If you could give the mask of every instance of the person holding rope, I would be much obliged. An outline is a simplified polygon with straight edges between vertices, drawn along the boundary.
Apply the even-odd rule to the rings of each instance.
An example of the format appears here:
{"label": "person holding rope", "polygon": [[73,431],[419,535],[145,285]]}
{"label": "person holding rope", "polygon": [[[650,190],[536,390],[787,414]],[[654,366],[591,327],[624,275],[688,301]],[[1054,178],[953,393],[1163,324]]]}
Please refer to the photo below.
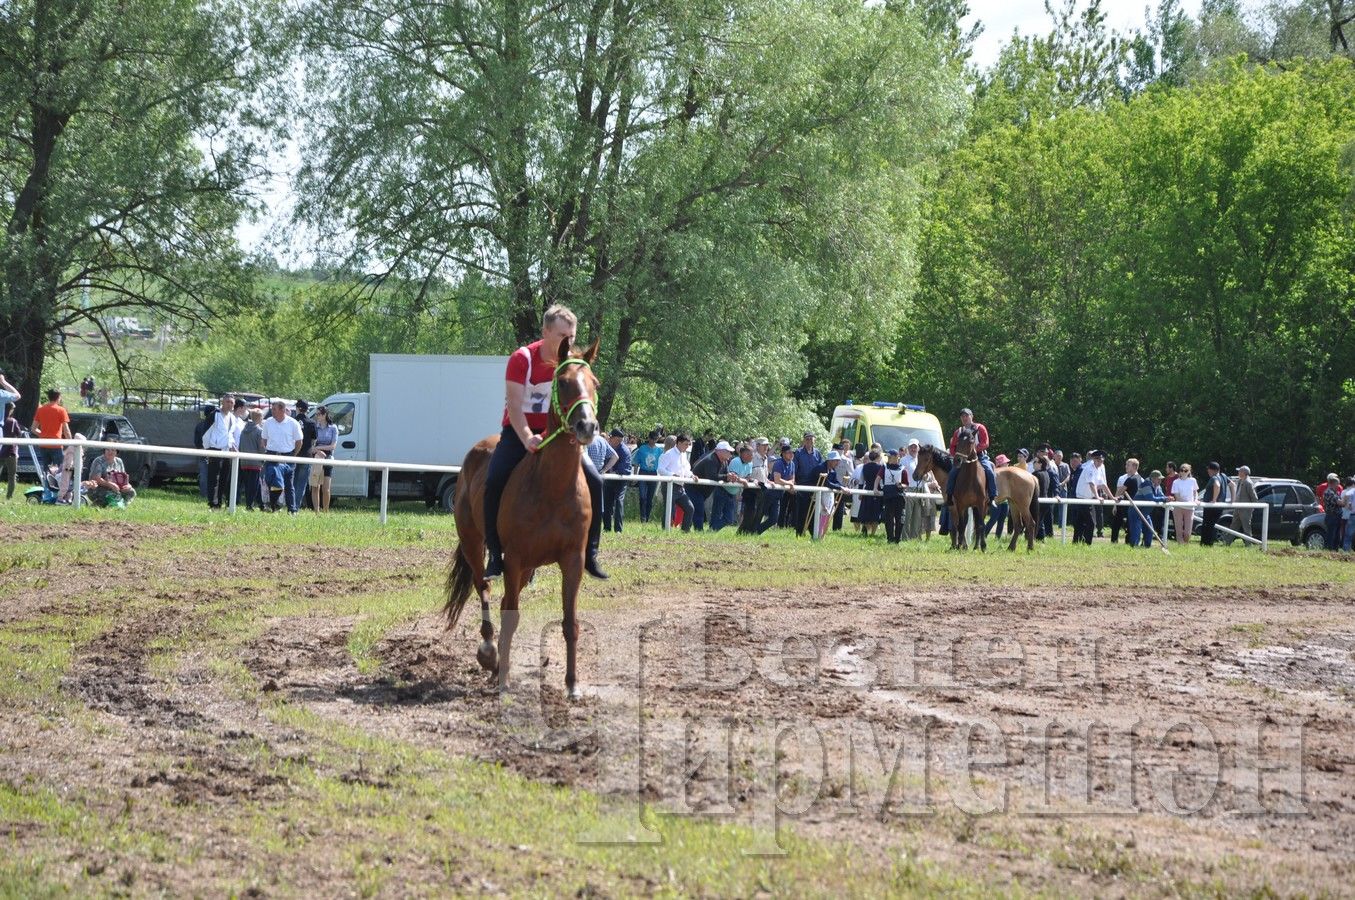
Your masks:
{"label": "person holding rope", "polygon": [[1132,457],[1126,460],[1126,472],[1118,478],[1115,496],[1117,504],[1112,515],[1111,526],[1111,544],[1117,543],[1121,530],[1126,531],[1126,546],[1134,547],[1140,544],[1142,524],[1139,513],[1129,505],[1121,505],[1120,501],[1132,501],[1136,498],[1143,480],[1139,472],[1139,460]]}
{"label": "person holding rope", "polygon": [[[1167,497],[1163,489],[1163,473],[1155,469],[1150,472],[1148,478],[1141,481],[1137,492],[1134,496],[1135,502],[1160,504],[1166,502]],[[1140,546],[1151,549],[1160,532],[1160,525],[1156,530],[1151,521],[1142,510],[1138,511],[1146,517],[1141,521],[1142,526],[1140,530]]]}
{"label": "person holding rope", "polygon": [[[563,341],[573,344],[577,329],[577,316],[566,307],[555,304],[544,313],[541,339],[515,350],[509,358],[505,378],[505,408],[500,439],[489,462],[485,483],[484,508],[485,543],[489,556],[484,578],[502,577],[503,559],[497,520],[502,494],[513,471],[522,459],[542,446],[550,421],[552,390],[558,364],[557,351]],[[602,501],[603,481],[587,454],[582,453],[581,463],[589,488],[592,512],[584,569],[595,578],[604,579],[608,577],[599,566],[597,556],[603,520]]]}

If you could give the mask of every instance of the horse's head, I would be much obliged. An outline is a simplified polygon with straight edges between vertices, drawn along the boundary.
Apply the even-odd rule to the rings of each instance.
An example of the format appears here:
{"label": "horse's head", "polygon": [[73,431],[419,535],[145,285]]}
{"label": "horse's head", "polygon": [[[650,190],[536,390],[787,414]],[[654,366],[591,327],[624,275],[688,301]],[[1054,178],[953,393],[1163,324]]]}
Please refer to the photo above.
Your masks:
{"label": "horse's head", "polygon": [[977,454],[977,430],[972,424],[960,427],[956,441],[956,455],[963,458],[974,458]]}
{"label": "horse's head", "polygon": [[946,452],[929,444],[919,448],[917,459],[914,470],[914,479],[920,479],[928,474],[948,474],[951,468],[951,458]]}
{"label": "horse's head", "polygon": [[557,400],[554,412],[561,420],[562,427],[570,433],[580,445],[586,446],[594,440],[600,426],[596,416],[596,396],[599,383],[591,368],[599,349],[599,340],[595,339],[591,346],[581,353],[571,352],[570,342],[567,338],[560,344],[554,386]]}

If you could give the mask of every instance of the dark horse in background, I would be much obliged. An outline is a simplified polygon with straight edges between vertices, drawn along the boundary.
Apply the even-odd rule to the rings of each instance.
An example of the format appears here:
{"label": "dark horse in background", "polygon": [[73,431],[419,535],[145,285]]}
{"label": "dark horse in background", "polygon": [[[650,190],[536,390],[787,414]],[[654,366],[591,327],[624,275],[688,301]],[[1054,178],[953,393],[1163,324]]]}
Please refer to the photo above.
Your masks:
{"label": "dark horse in background", "polygon": [[581,467],[582,454],[599,429],[595,408],[598,381],[590,368],[598,349],[597,340],[585,353],[572,352],[566,340],[559,349],[546,442],[517,465],[504,489],[497,522],[504,555],[503,595],[500,602],[501,630],[496,652],[490,615],[484,539],[484,487],[490,458],[500,438],[495,434],[476,444],[467,454],[458,481],[454,511],[459,542],[447,580],[446,614],[449,628],[455,626],[473,587],[481,600],[481,643],[476,658],[484,669],[497,674],[500,689],[508,685],[512,639],[518,623],[520,594],[538,567],[557,564],[562,574],[563,632],[566,644],[565,686],[571,698],[577,698],[576,659],[578,628],[576,608],[592,511],[587,482]]}
{"label": "dark horse in background", "polygon": [[971,511],[976,517],[975,546],[986,551],[985,523],[988,510],[986,475],[979,462],[977,447],[977,430],[971,426],[961,428],[956,441],[956,452],[953,457],[939,448],[928,445],[919,450],[914,478],[920,478],[931,471],[943,485],[953,467],[960,467],[950,501],[950,529],[953,549],[968,549],[966,534]]}

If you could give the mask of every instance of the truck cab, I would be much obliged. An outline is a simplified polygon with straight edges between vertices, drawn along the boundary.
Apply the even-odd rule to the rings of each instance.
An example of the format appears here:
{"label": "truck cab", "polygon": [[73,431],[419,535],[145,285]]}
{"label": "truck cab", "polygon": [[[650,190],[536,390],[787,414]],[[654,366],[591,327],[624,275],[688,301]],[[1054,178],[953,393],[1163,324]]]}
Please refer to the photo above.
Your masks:
{"label": "truck cab", "polygon": [[829,430],[835,444],[846,438],[854,445],[879,443],[886,450],[906,447],[910,440],[915,439],[922,445],[944,446],[940,423],[936,416],[927,412],[923,405],[889,401],[875,401],[869,404],[849,403],[835,407]]}
{"label": "truck cab", "polygon": [[[370,356],[370,391],[332,394],[323,401],[339,433],[334,459],[395,463],[412,466],[459,466],[475,443],[497,432],[503,410],[506,357],[406,354],[374,354]],[[393,500],[418,500],[451,511],[457,475],[441,471],[391,470],[387,496]],[[363,498],[380,495],[381,470],[335,466],[332,478],[332,496]]]}
{"label": "truck cab", "polygon": [[[326,398],[323,403],[338,431],[338,441],[333,458],[353,460],[368,460],[368,437],[366,428],[355,430],[354,423],[366,421],[369,393],[338,393]],[[332,479],[332,495],[336,497],[355,497],[364,498],[369,495],[370,472],[358,467],[334,467]]]}

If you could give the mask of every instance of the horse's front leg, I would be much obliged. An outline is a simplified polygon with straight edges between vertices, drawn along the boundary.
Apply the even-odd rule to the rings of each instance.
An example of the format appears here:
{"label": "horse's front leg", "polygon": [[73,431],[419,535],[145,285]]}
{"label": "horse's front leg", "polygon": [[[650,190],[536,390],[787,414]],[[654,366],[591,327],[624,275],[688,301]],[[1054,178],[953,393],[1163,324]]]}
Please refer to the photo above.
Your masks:
{"label": "horse's front leg", "polygon": [[977,549],[986,552],[986,523],[989,511],[987,505],[980,505],[975,507],[976,522],[975,543]]}
{"label": "horse's front leg", "polygon": [[581,550],[578,555],[571,555],[560,563],[562,575],[562,629],[566,647],[566,660],[565,683],[567,694],[571,700],[578,700],[582,695],[577,683],[576,666],[579,627],[577,617],[577,599],[583,571],[583,555]]}
{"label": "horse's front leg", "polygon": [[500,607],[501,620],[498,647],[498,687],[502,691],[507,689],[511,665],[510,661],[512,640],[519,622],[519,600],[524,574],[519,568],[510,562],[505,568],[504,579],[504,593]]}

